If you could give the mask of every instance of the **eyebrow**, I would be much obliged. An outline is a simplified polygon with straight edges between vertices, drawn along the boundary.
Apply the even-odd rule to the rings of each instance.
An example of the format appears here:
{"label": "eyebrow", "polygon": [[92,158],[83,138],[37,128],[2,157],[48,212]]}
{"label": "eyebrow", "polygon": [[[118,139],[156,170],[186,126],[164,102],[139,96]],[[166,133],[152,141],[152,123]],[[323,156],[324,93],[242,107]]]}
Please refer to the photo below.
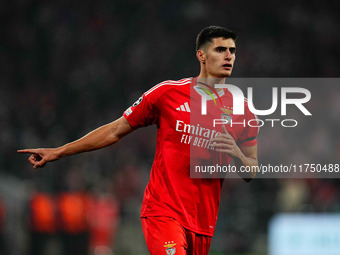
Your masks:
{"label": "eyebrow", "polygon": [[[228,48],[223,46],[218,46],[214,49],[218,50],[222,50],[224,51]],[[229,47],[229,51],[232,53],[236,51],[236,47]]]}

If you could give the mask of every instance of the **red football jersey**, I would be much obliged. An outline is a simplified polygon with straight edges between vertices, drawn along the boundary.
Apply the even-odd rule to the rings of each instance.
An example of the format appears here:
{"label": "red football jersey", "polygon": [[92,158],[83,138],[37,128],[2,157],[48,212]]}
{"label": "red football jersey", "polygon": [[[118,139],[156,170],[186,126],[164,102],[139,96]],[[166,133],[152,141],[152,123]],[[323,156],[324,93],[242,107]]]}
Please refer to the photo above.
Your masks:
{"label": "red football jersey", "polygon": [[[212,118],[235,120],[239,123],[244,120],[257,119],[245,106],[245,114],[241,116],[232,115],[232,96],[226,89],[219,92],[216,99],[207,100],[208,115],[201,117],[201,92],[196,83],[196,78],[188,78],[177,81],[165,81],[155,86],[148,91],[124,112],[124,116],[134,128],[153,124],[157,124],[157,139],[156,152],[150,176],[150,180],[145,191],[141,212],[141,217],[154,216],[167,216],[175,218],[183,227],[196,233],[212,236],[214,232],[217,219],[221,189],[224,179],[212,178],[190,178],[190,165],[202,159],[211,159],[213,163],[229,164],[230,158],[227,154],[216,153],[213,148],[209,146],[209,140],[221,132],[221,125],[213,126]],[[226,124],[225,126],[229,134],[231,134],[239,146],[252,146],[257,144],[256,136],[258,132],[258,128]]]}

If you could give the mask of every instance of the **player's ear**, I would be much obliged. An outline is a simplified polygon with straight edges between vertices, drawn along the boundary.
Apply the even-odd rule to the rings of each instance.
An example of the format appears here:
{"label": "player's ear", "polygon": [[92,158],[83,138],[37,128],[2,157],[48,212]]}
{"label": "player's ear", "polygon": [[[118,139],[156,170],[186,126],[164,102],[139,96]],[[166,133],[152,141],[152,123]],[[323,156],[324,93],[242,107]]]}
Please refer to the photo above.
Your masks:
{"label": "player's ear", "polygon": [[205,53],[204,51],[200,49],[201,50],[198,50],[196,54],[197,58],[198,59],[200,63],[204,64],[205,62]]}

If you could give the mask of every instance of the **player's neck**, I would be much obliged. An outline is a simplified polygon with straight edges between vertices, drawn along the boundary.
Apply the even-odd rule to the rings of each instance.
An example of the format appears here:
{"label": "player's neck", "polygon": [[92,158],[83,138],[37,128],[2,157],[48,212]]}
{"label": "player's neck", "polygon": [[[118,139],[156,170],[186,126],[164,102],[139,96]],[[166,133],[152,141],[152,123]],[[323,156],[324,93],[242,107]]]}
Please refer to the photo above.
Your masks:
{"label": "player's neck", "polygon": [[[204,87],[202,86],[207,85],[211,87],[215,88],[215,84],[225,84],[225,82],[226,78],[225,78],[207,77],[203,75],[200,74],[197,78],[197,85],[200,87]],[[224,89],[220,88],[216,88],[217,93],[218,92]]]}

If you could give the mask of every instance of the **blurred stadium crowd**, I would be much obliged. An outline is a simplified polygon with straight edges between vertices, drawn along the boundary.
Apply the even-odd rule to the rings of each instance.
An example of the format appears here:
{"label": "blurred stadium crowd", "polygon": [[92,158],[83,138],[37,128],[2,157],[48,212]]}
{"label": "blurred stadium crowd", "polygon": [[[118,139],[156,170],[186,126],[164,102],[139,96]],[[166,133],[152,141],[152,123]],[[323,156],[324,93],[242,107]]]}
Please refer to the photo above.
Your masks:
{"label": "blurred stadium crowd", "polygon": [[[13,0],[0,2],[1,37],[0,42],[0,116],[1,120],[0,133],[0,254],[83,254],[84,249],[93,251],[97,247],[95,254],[142,254],[146,252],[139,219],[139,212],[155,149],[155,127],[138,130],[113,147],[88,154],[79,155],[50,164],[46,168],[36,171],[31,169],[25,156],[15,154],[19,148],[59,146],[82,136],[93,129],[116,119],[146,90],[163,80],[176,79],[198,75],[199,67],[195,55],[195,36],[203,27],[214,24],[228,27],[239,34],[237,59],[233,77],[338,77],[340,68],[340,38],[338,30],[340,23],[336,1],[243,1],[229,0],[195,1],[191,0],[175,1],[102,0],[96,1],[49,1]],[[340,212],[340,188],[338,179],[258,179],[249,184],[236,180],[227,180],[222,193],[221,206],[212,252],[266,252],[267,224],[271,217],[277,212]],[[259,139],[259,160],[268,163],[339,163],[340,153],[340,89],[309,88],[316,91],[309,105],[314,117],[307,119],[297,115],[302,127],[294,132],[280,128],[261,128]]]}

